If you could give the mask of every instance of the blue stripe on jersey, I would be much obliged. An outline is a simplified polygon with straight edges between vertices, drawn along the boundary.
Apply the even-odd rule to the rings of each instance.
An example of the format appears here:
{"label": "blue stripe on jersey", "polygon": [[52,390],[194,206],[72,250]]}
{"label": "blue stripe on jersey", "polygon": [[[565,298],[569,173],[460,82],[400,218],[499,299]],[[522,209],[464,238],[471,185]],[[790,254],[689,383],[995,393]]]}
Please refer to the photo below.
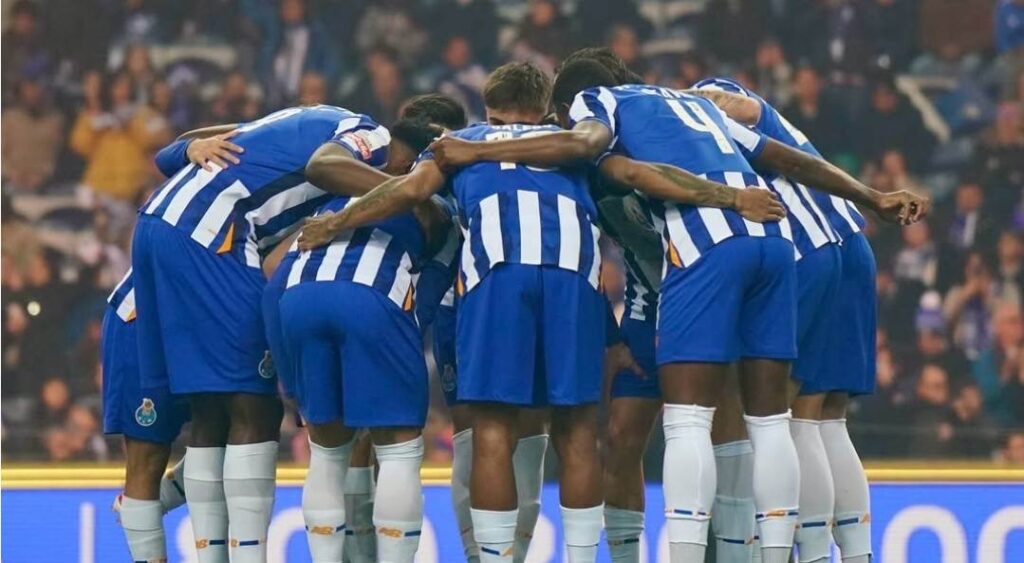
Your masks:
{"label": "blue stripe on jersey", "polygon": [[[761,97],[732,80],[725,78],[709,78],[696,83],[695,88],[720,90],[744,95],[758,101],[762,109],[760,119],[755,128],[762,133],[775,140],[797,149],[820,157],[820,154],[803,132],[796,128],[770,104]],[[823,192],[819,190],[813,189],[808,191],[820,211],[823,212],[829,225],[840,240],[861,231],[866,223],[863,216],[852,202]]]}
{"label": "blue stripe on jersey", "polygon": [[133,272],[130,267],[122,280],[117,284],[107,299],[109,306],[114,310],[116,315],[124,321],[127,322],[134,320],[136,312],[135,309],[135,300],[133,282]]}
{"label": "blue stripe on jersey", "polygon": [[305,181],[304,169],[313,152],[326,142],[336,142],[350,151],[354,157],[374,166],[386,162],[390,133],[367,116],[330,106],[312,106],[281,110],[242,127],[233,141],[245,149],[241,164],[208,172],[190,164],[165,183],[142,209],[141,213],[159,216],[169,223],[186,232],[198,243],[219,253],[230,253],[251,267],[259,267],[262,252],[292,232],[304,218],[329,199],[323,191]]}
{"label": "blue stripe on jersey", "polygon": [[[665,202],[651,201],[655,223],[663,229],[668,263],[676,267],[685,268],[693,264],[708,250],[717,244],[734,236],[770,236],[793,240],[788,218],[775,222],[757,223],[745,219],[733,210],[702,207]],[[763,179],[756,174],[747,172],[717,172],[700,175],[701,177],[736,188],[755,189],[768,189]]]}

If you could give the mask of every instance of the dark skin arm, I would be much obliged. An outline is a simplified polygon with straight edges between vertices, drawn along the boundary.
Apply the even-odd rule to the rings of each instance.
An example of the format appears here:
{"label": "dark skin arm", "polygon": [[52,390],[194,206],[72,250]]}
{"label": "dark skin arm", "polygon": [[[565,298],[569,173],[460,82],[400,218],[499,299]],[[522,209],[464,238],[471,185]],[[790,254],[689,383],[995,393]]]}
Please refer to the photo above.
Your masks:
{"label": "dark skin arm", "polygon": [[822,159],[795,149],[771,139],[769,139],[763,151],[755,160],[756,164],[804,184],[811,185],[823,191],[868,207],[885,221],[907,225],[918,221],[927,216],[931,203],[930,198],[905,191],[883,193],[869,188],[839,168]]}
{"label": "dark skin arm", "polygon": [[603,176],[618,184],[632,187],[654,198],[691,205],[734,209],[746,218],[757,222],[782,220],[786,211],[773,192],[762,189],[737,189],[700,178],[686,171],[671,165],[639,162],[620,155],[611,155],[602,161],[599,168]]}
{"label": "dark skin arm", "polygon": [[565,166],[592,162],[608,148],[612,139],[612,133],[605,125],[593,120],[587,120],[577,124],[570,130],[514,139],[487,141],[466,141],[455,137],[445,136],[433,142],[428,149],[434,152],[438,164],[445,168],[457,168],[480,161],[506,161],[541,167]]}
{"label": "dark skin arm", "polygon": [[407,175],[392,178],[384,182],[340,212],[311,218],[306,221],[298,241],[300,250],[309,250],[327,244],[343,231],[359,227],[413,210],[418,205],[426,201],[444,186],[445,177],[435,162],[428,160],[422,162]]}
{"label": "dark skin arm", "polygon": [[231,132],[238,128],[240,124],[223,124],[190,130],[180,135],[176,140],[188,140],[213,137],[219,135]]}
{"label": "dark skin arm", "polygon": [[722,110],[732,119],[744,125],[752,126],[757,124],[761,116],[761,105],[754,99],[738,94],[716,90],[698,89],[683,90],[687,94],[707,98]]}
{"label": "dark skin arm", "polygon": [[392,178],[389,174],[376,169],[353,157],[349,151],[335,143],[324,143],[313,154],[306,165],[305,172],[307,180],[319,188],[332,194],[356,197],[364,195],[377,186]]}

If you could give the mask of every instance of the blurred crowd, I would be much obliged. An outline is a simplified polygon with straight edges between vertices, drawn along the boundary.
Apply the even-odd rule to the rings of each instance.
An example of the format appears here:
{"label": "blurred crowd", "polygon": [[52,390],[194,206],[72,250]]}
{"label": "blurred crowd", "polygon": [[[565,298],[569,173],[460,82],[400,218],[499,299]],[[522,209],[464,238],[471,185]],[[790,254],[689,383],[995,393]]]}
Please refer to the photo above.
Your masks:
{"label": "blurred crowd", "polygon": [[[484,115],[480,90],[489,69],[507,60],[530,60],[551,71],[563,56],[581,46],[605,45],[652,83],[684,88],[709,75],[733,76],[771,101],[830,158],[878,189],[910,188],[930,193],[936,204],[932,219],[904,230],[868,226],[879,264],[878,394],[856,399],[849,423],[864,457],[991,459],[1024,464],[1024,149],[1024,0],[45,0],[4,0],[2,43],[2,413],[3,453],[8,459],[103,460],[121,456],[120,444],[102,437],[100,426],[99,322],[106,294],[128,267],[128,250],[136,207],[162,179],[152,163],[152,153],[179,133],[203,125],[246,121],[276,109],[295,104],[331,103],[371,115],[386,126],[407,96],[436,90],[461,99],[474,119]],[[428,461],[448,462],[452,437],[443,410],[433,409],[427,426]],[[288,417],[285,423],[292,458],[305,458],[305,440]],[[607,286],[621,293],[618,271],[607,269]]]}

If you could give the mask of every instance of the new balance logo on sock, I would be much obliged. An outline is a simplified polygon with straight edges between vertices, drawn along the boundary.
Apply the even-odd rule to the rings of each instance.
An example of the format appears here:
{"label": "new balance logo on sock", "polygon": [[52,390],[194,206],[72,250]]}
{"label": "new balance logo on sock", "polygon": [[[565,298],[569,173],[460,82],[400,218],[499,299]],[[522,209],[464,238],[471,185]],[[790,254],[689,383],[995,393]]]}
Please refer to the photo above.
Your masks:
{"label": "new balance logo on sock", "polygon": [[480,549],[483,552],[492,555],[496,555],[502,557],[512,557],[514,552],[514,547],[512,546],[508,547],[504,552],[500,552],[496,550],[481,546]]}
{"label": "new balance logo on sock", "polygon": [[400,529],[387,527],[382,527],[378,529],[378,534],[393,538],[412,537],[421,535],[421,531],[419,530],[404,532]]}
{"label": "new balance logo on sock", "polygon": [[330,526],[315,526],[311,527],[307,526],[306,529],[310,534],[329,536],[334,534],[345,530],[345,524],[336,527]]}
{"label": "new balance logo on sock", "polygon": [[226,545],[226,540],[222,539],[200,539],[195,541],[195,545],[197,549],[204,549],[208,547],[215,546],[221,546]]}
{"label": "new balance logo on sock", "polygon": [[257,546],[262,543],[266,544],[266,540],[261,540],[257,539],[251,540],[239,540],[233,537],[230,541],[230,545],[232,548],[243,547],[248,547]]}
{"label": "new balance logo on sock", "polygon": [[796,510],[776,509],[778,510],[773,510],[762,513],[758,513],[756,516],[757,520],[761,520],[769,518],[775,518],[791,516],[798,516],[798,511]]}

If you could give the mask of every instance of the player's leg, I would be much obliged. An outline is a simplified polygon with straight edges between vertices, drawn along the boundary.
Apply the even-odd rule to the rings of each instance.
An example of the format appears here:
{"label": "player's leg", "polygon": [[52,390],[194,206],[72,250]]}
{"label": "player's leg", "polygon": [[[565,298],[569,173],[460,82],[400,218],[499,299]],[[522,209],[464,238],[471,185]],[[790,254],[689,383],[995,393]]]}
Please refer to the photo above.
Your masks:
{"label": "player's leg", "polygon": [[475,539],[480,549],[480,558],[482,562],[510,560],[514,552],[515,532],[518,520],[518,501],[513,462],[513,454],[519,435],[518,424],[520,407],[498,403],[477,403],[472,405],[473,429],[472,456],[472,468],[470,478],[471,513]]}
{"label": "player's leg", "polygon": [[871,559],[870,493],[867,479],[863,466],[846,428],[846,414],[849,397],[846,393],[829,393],[824,404],[820,429],[835,485],[834,536],[844,563],[869,563]]}
{"label": "player's leg", "polygon": [[420,472],[423,456],[423,441],[420,428],[372,428],[371,433],[379,466],[377,497],[374,506],[373,522],[377,533],[379,560],[398,563],[412,563],[418,548],[423,516],[423,502]]}
{"label": "player's leg", "polygon": [[[607,540],[613,563],[639,562],[640,536],[644,529],[645,491],[644,487],[643,458],[652,428],[661,410],[661,399],[622,396],[612,398],[609,408],[603,479],[605,508],[604,513]],[[637,377],[626,373],[623,377]]]}
{"label": "player's leg", "polygon": [[472,444],[473,438],[471,405],[459,403],[451,405],[450,409],[454,430],[453,441],[452,486],[452,502],[460,532],[466,560],[471,563],[478,562],[480,557],[479,548],[474,538],[471,512],[470,507],[470,480],[473,451]]}
{"label": "player's leg", "polygon": [[117,509],[133,560],[140,561],[166,561],[166,545],[163,521],[164,509],[160,499],[160,488],[161,478],[166,468],[170,453],[170,445],[144,441],[125,436],[126,465],[125,486]]}
{"label": "player's leg", "polygon": [[187,504],[197,547],[199,563],[219,563],[228,561],[228,512],[224,488],[224,457],[230,422],[224,403],[219,396],[208,394],[194,394],[187,397],[191,414],[190,441],[186,450],[184,479]]}
{"label": "player's leg", "polygon": [[727,381],[715,413],[711,434],[715,458],[717,482],[712,518],[712,527],[715,538],[715,560],[719,563],[749,563],[760,558],[755,526],[756,513],[753,494],[753,448],[747,435],[739,392],[739,386],[735,370],[729,370]]}
{"label": "player's leg", "polygon": [[601,493],[601,469],[597,445],[598,439],[598,407],[595,403],[571,407],[556,407],[552,409],[551,435],[553,446],[559,457],[559,486],[561,509],[568,561],[575,563],[595,560],[603,522],[603,497]]}
{"label": "player's leg", "polygon": [[549,416],[546,409],[523,409],[520,413],[519,428],[520,434],[513,456],[513,465],[517,494],[518,514],[515,545],[514,562],[519,563],[525,561],[541,509],[540,499],[542,490],[544,469],[544,458],[549,443],[548,426]]}
{"label": "player's leg", "polygon": [[354,563],[371,563],[377,560],[376,535],[373,523],[374,493],[375,487],[373,447],[369,432],[362,432],[355,441],[344,482],[346,524],[344,560]]}
{"label": "player's leg", "polygon": [[800,474],[798,458],[790,431],[789,393],[791,362],[796,356],[796,279],[792,245],[783,238],[769,238],[755,239],[760,248],[760,260],[758,270],[744,297],[744,308],[740,320],[743,360],[740,364],[740,381],[747,428],[754,451],[754,471],[753,486],[763,562],[768,563],[781,563],[789,560],[798,511]]}
{"label": "player's leg", "polygon": [[302,416],[308,426],[311,452],[310,464],[303,490],[302,509],[312,561],[341,561],[345,545],[346,511],[344,486],[352,448],[353,432],[342,424],[342,363],[339,357],[340,342],[338,337],[335,298],[326,287],[315,284],[302,284],[286,290],[278,302],[287,355],[291,358],[295,381],[296,396]]}

